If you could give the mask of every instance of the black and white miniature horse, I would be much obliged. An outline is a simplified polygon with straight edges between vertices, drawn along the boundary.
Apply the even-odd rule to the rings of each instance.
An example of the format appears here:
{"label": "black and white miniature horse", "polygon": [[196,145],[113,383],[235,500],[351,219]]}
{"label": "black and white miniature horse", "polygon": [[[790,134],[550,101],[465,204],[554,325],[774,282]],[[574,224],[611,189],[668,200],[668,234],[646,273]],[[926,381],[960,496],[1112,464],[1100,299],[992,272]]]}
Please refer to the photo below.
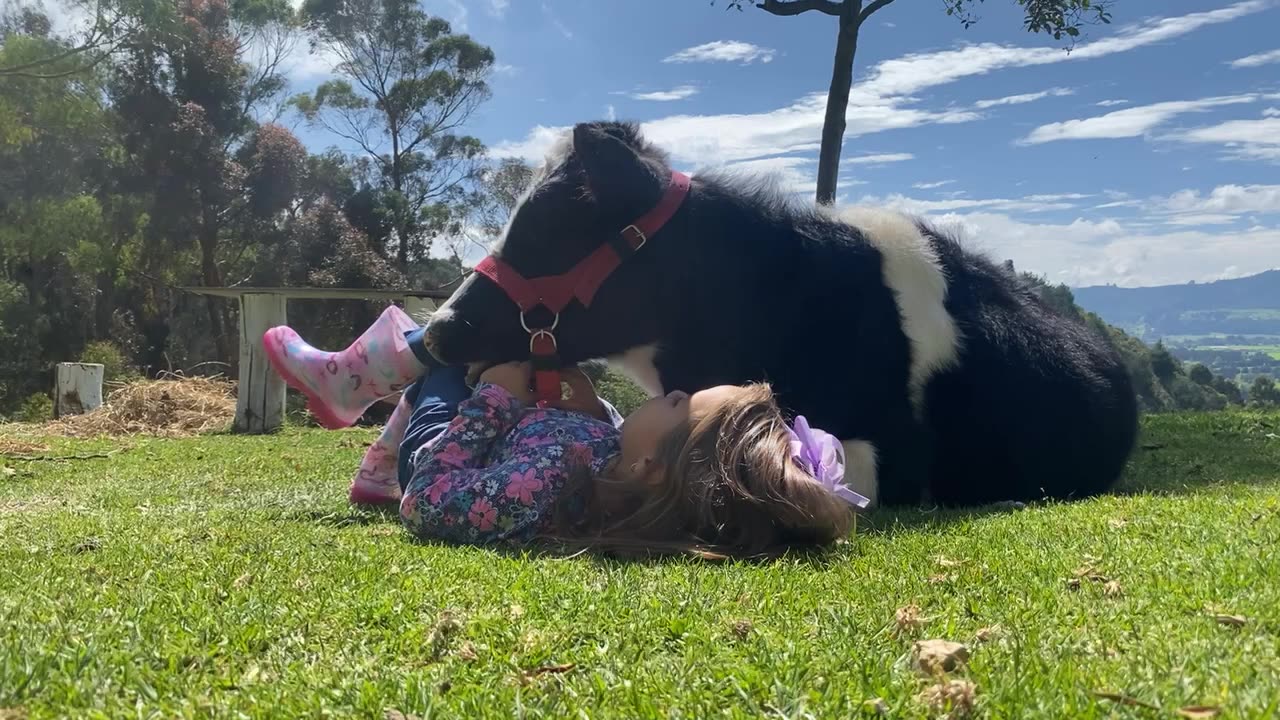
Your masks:
{"label": "black and white miniature horse", "polygon": [[[794,204],[758,183],[751,187],[724,174],[698,174],[676,215],[606,279],[588,308],[572,302],[561,314],[555,333],[565,363],[606,357],[652,394],[761,380],[770,381],[783,407],[844,440],[850,484],[882,505],[927,502],[959,504],[1090,496],[1108,490],[1116,481],[1135,443],[1137,408],[1129,377],[1116,351],[1083,324],[1054,314],[1012,275],[928,226],[900,214],[870,210],[832,211]],[[659,202],[672,172],[663,153],[643,140],[636,125],[612,122],[580,124],[549,157],[492,252],[527,278],[561,274]],[[531,342],[513,302],[491,279],[474,272],[430,321],[427,344],[448,364],[528,359]],[[551,314],[533,310],[529,326],[551,323]]]}

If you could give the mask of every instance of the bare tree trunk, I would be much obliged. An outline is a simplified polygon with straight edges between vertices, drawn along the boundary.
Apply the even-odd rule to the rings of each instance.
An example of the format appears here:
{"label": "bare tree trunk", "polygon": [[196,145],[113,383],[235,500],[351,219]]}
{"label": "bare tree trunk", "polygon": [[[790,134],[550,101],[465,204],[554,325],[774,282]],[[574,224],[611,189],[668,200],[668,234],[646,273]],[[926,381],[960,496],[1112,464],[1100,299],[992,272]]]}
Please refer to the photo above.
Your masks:
{"label": "bare tree trunk", "polygon": [[859,16],[862,3],[858,1],[845,1],[839,21],[839,31],[825,115],[821,142],[817,180],[816,203],[830,205],[834,204],[838,175],[843,136],[846,128],[845,118],[853,75],[852,71],[860,27]]}
{"label": "bare tree trunk", "polygon": [[[200,243],[201,249],[202,281],[206,287],[218,287],[222,285],[222,279],[216,262],[217,226],[210,227],[210,218],[205,215],[205,226],[201,228]],[[220,306],[222,299],[210,296],[205,298],[210,327],[219,359],[224,362],[233,362],[230,351],[226,330],[225,319]]]}

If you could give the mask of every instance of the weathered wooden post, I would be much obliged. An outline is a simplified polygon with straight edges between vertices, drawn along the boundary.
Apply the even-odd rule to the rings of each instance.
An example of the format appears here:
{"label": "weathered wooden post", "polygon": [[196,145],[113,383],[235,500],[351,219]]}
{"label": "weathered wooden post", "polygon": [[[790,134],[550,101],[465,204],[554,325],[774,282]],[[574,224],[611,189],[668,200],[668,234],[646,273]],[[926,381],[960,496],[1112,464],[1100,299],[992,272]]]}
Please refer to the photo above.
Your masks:
{"label": "weathered wooden post", "polygon": [[96,409],[102,405],[103,391],[104,365],[95,363],[59,363],[55,368],[54,417],[59,418],[70,415],[84,414]]}
{"label": "weathered wooden post", "polygon": [[240,296],[239,378],[236,416],[233,427],[234,432],[251,433],[272,432],[282,427],[285,409],[286,385],[269,363],[261,339],[267,329],[287,323],[286,298],[283,294],[247,293]]}

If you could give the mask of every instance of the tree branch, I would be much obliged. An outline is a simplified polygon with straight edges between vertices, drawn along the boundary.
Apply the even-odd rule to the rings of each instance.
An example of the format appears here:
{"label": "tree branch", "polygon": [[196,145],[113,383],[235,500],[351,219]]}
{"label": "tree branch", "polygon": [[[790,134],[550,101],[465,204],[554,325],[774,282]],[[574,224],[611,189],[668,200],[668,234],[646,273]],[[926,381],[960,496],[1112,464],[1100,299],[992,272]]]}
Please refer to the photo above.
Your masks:
{"label": "tree branch", "polygon": [[895,0],[874,0],[863,9],[858,18],[858,23],[861,24],[867,20],[869,16],[891,3]]}
{"label": "tree branch", "polygon": [[811,10],[834,16],[840,16],[842,8],[842,3],[831,0],[791,0],[784,2],[777,0],[762,0],[757,7],[772,14],[780,16],[794,16]]}

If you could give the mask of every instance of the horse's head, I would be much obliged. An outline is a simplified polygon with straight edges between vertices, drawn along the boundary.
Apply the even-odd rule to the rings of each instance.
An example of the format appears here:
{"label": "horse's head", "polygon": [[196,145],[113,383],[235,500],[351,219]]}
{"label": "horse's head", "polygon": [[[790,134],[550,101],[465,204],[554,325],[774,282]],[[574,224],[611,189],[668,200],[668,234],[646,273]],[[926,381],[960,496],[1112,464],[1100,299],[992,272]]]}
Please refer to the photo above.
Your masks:
{"label": "horse's head", "polygon": [[[664,154],[644,141],[635,125],[611,122],[581,124],[551,153],[512,215],[504,235],[491,250],[492,255],[524,278],[539,278],[564,274],[660,202],[672,175]],[[670,223],[606,277],[587,308],[574,299],[560,312],[558,320],[544,307],[531,308],[522,326],[520,310],[505,290],[488,276],[474,271],[431,319],[425,344],[440,360],[450,364],[520,360],[530,357],[530,328],[554,327],[561,360],[570,363],[617,354],[657,339],[661,287],[666,284],[664,271],[677,257],[667,238],[675,233]]]}

